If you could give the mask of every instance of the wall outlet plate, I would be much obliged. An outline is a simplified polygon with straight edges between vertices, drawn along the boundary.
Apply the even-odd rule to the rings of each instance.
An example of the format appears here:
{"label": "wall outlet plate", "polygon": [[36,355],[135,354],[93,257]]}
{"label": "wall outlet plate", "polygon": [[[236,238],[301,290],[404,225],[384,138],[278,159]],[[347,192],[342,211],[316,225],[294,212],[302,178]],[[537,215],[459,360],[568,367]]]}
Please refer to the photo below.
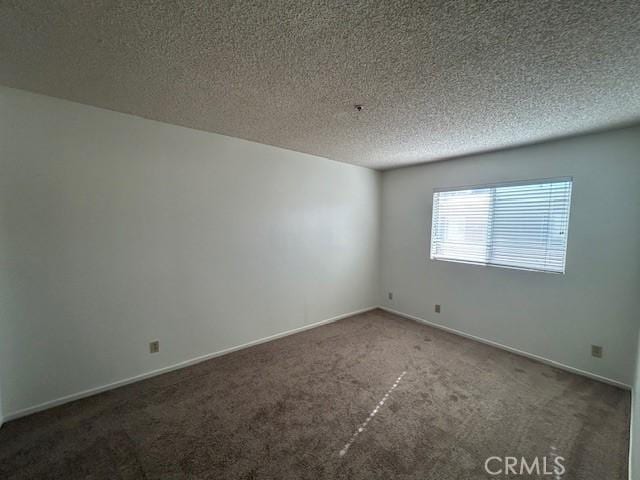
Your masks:
{"label": "wall outlet plate", "polygon": [[439,304],[435,304],[434,309],[435,313],[440,313],[441,311],[441,305]]}
{"label": "wall outlet plate", "polygon": [[592,356],[598,358],[602,358],[603,354],[603,347],[598,345],[591,345],[591,352]]}
{"label": "wall outlet plate", "polygon": [[158,353],[159,351],[159,341],[157,340],[149,343],[149,349],[150,353]]}

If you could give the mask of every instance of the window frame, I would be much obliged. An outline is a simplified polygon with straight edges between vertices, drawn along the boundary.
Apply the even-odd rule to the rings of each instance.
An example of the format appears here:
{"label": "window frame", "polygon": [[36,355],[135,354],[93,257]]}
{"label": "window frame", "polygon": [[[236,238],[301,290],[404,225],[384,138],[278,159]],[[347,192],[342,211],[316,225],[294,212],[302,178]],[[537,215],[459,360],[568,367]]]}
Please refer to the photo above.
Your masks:
{"label": "window frame", "polygon": [[[562,275],[566,274],[569,243],[569,231],[571,212],[573,205],[573,189],[575,181],[573,176],[561,176],[557,177],[541,178],[522,180],[503,181],[483,184],[464,185],[449,187],[434,187],[431,194],[431,223],[429,232],[428,253],[428,260],[436,262],[442,262],[464,264],[477,266],[551,274]],[[559,271],[522,267],[523,266],[506,265],[466,260],[442,258],[434,258],[432,252],[434,225],[434,194],[441,192],[449,192],[467,190],[520,186],[555,183],[562,183],[570,181],[571,185],[566,221],[567,228],[565,233],[566,237],[564,255],[564,261],[563,270]],[[491,208],[490,215],[494,216],[494,209]],[[486,246],[491,249],[491,244]]]}

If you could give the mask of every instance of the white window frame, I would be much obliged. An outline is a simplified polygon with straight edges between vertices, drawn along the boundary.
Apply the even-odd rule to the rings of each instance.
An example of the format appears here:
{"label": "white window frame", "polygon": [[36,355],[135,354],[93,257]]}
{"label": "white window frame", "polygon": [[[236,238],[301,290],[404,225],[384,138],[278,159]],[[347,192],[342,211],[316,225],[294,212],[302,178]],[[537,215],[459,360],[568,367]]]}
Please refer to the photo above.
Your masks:
{"label": "white window frame", "polygon": [[[432,200],[431,209],[432,215],[429,236],[429,259],[432,261],[456,263],[513,270],[555,274],[562,275],[566,274],[566,270],[569,240],[569,231],[571,212],[573,205],[573,193],[574,179],[570,176],[564,176],[562,177],[557,177],[523,180],[507,181],[484,184],[469,185],[449,187],[439,187],[433,189],[431,198]],[[470,261],[461,259],[447,258],[435,258],[433,251],[434,218],[435,214],[434,209],[434,194],[441,192],[448,192],[465,190],[484,189],[542,184],[555,183],[561,183],[564,182],[571,182],[571,191],[569,195],[569,203],[566,220],[564,255],[564,263],[562,271],[549,270],[545,269],[529,268],[521,266]],[[494,215],[494,209],[492,208],[490,214]],[[491,243],[486,246],[491,249]]]}

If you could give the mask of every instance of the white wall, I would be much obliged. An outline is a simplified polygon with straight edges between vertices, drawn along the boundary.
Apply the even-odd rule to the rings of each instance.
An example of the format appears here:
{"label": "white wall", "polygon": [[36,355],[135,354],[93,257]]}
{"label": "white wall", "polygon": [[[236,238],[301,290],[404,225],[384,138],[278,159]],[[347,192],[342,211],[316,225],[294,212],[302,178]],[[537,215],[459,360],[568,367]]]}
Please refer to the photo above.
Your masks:
{"label": "white wall", "polygon": [[[378,295],[379,172],[281,149],[169,125],[6,88],[0,88],[0,259],[0,376],[5,416],[58,398],[377,304]],[[148,342],[159,338],[162,352],[149,355]]]}
{"label": "white wall", "polygon": [[[640,297],[640,127],[628,129],[391,171],[383,173],[382,197],[381,304],[393,309],[629,385],[633,382]],[[428,260],[431,225],[432,190],[436,187],[472,185],[511,180],[546,178],[557,176],[574,176],[574,182],[565,276]],[[598,360],[590,356],[590,344],[604,345],[604,358]],[[442,314],[433,313],[435,303],[442,304]],[[394,301],[387,300],[387,292],[394,292]]]}

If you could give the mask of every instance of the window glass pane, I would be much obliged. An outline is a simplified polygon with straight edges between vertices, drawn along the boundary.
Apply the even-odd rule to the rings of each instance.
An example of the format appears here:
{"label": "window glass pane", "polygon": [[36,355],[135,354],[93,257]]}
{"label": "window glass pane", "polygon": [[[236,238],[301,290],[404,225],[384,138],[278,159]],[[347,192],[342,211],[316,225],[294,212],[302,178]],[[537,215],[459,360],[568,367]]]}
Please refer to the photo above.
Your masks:
{"label": "window glass pane", "polygon": [[432,258],[449,259],[484,263],[487,255],[487,237],[491,203],[491,193],[489,189],[478,189],[436,193],[438,200],[434,202],[434,219],[437,215],[436,227],[432,240]]}

